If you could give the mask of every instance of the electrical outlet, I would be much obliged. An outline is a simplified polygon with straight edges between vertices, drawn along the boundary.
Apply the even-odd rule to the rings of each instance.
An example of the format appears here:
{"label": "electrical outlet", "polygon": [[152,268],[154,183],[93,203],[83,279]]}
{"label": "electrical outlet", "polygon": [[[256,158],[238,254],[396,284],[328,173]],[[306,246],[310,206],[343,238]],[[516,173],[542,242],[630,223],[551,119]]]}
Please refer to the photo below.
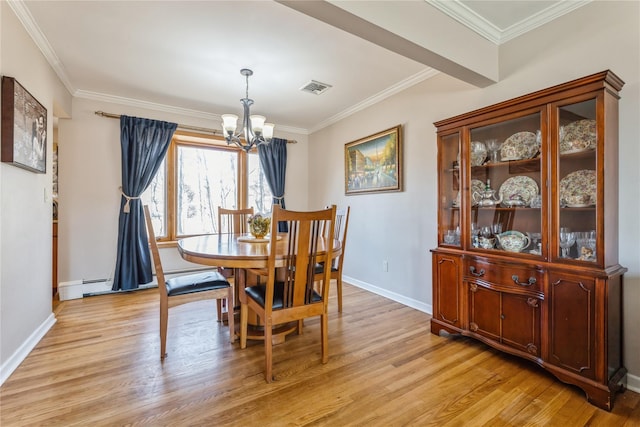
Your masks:
{"label": "electrical outlet", "polygon": [[382,267],[382,271],[384,272],[388,272],[388,262],[387,260],[383,260]]}

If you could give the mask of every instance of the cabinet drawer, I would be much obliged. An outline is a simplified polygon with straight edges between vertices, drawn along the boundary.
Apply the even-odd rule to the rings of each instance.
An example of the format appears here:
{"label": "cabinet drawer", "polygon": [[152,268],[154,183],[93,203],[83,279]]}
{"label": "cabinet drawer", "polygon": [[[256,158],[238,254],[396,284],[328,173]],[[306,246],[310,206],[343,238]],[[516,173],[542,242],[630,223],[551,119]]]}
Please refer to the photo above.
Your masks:
{"label": "cabinet drawer", "polygon": [[539,269],[525,266],[521,264],[516,265],[512,264],[495,262],[471,257],[467,257],[464,261],[464,275],[466,279],[476,279],[503,287],[541,292],[544,275],[544,271]]}

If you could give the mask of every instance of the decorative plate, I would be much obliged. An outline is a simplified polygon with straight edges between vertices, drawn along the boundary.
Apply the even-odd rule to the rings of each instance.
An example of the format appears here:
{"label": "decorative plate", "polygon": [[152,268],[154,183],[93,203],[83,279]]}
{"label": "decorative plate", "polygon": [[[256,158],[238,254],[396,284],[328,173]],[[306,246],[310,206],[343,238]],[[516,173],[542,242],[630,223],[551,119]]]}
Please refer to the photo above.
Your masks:
{"label": "decorative plate", "polygon": [[596,149],[596,120],[584,119],[567,124],[561,128],[560,141],[560,153],[565,154],[589,150]]}
{"label": "decorative plate", "polygon": [[513,134],[505,140],[500,149],[501,157],[501,161],[528,159],[534,157],[540,149],[535,133],[524,131]]}
{"label": "decorative plate", "polygon": [[524,202],[524,206],[529,205],[531,200],[539,193],[539,187],[535,180],[527,176],[513,176],[504,181],[500,187],[498,196],[502,198],[502,204],[510,200],[518,200],[520,197]]}
{"label": "decorative plate", "polygon": [[566,203],[566,197],[574,195],[589,195],[589,201],[588,205],[593,205],[596,203],[597,195],[596,172],[595,170],[579,170],[570,173],[560,181],[560,199],[561,203]]}
{"label": "decorative plate", "polygon": [[471,166],[478,166],[483,164],[487,157],[487,149],[484,143],[476,141],[472,141],[470,146]]}
{"label": "decorative plate", "polygon": [[[471,182],[471,196],[476,192],[480,192],[484,191],[485,187],[485,184],[481,181],[476,179],[472,179]],[[456,197],[456,198],[453,203],[453,207],[460,207],[461,198],[461,194],[459,190]],[[472,204],[473,206],[477,205],[477,202],[473,201],[473,197],[471,197]]]}

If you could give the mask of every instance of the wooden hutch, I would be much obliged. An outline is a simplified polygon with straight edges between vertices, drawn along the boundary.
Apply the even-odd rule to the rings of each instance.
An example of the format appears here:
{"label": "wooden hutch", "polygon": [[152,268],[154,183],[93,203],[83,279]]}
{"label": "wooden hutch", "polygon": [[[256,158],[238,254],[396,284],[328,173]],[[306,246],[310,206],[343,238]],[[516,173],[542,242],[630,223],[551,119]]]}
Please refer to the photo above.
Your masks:
{"label": "wooden hutch", "polygon": [[605,71],[435,123],[438,139],[438,247],[432,251],[433,271],[433,316],[430,330],[435,334],[459,334],[477,339],[497,349],[535,362],[564,382],[583,388],[590,403],[609,410],[626,374],[622,358],[622,279],[627,269],[618,264],[618,94],[624,83],[612,71]]}

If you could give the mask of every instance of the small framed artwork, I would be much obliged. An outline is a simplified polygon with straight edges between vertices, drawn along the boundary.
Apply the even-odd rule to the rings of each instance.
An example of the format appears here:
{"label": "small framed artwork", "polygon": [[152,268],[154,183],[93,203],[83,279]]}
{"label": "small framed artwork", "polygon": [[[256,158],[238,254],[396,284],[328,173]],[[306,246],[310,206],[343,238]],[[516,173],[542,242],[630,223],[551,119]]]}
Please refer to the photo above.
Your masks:
{"label": "small framed artwork", "polygon": [[21,85],[12,77],[2,76],[2,99],[1,122],[2,128],[1,151],[1,161],[10,163],[16,166],[38,173],[46,173],[47,131],[47,110]]}
{"label": "small framed artwork", "polygon": [[402,172],[401,125],[394,127],[352,142],[345,144],[345,194],[349,195],[354,194],[377,192],[402,191]]}

